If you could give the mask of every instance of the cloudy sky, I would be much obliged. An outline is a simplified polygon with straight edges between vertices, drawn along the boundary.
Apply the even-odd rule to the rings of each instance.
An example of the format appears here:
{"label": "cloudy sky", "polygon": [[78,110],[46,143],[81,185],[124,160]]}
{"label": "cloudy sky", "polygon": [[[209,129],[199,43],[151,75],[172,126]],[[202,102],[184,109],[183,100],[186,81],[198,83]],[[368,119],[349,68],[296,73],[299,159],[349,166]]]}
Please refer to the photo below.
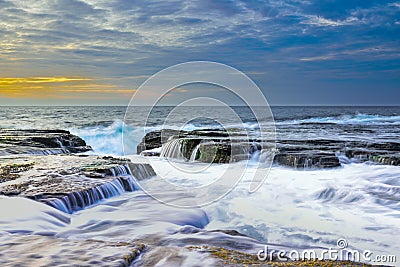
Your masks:
{"label": "cloudy sky", "polygon": [[[197,60],[217,61],[241,70],[256,82],[272,105],[400,105],[400,0],[320,0],[316,1],[298,0],[209,1],[205,0],[192,1],[64,0],[31,0],[18,1],[0,0],[0,105],[79,105],[83,104],[100,105],[126,105],[135,89],[150,76],[166,67],[183,62]],[[187,93],[191,90],[180,90]]]}

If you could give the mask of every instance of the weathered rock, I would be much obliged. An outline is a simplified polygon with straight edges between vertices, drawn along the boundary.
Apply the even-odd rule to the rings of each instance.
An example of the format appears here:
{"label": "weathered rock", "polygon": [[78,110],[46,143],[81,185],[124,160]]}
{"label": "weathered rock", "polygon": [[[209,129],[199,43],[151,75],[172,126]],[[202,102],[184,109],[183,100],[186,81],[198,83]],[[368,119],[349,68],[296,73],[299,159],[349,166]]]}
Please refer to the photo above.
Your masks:
{"label": "weathered rock", "polygon": [[231,146],[229,143],[203,143],[205,144],[200,144],[200,146],[198,150],[198,154],[195,159],[201,161],[201,162],[212,163],[229,163],[232,155]]}
{"label": "weathered rock", "polygon": [[225,139],[229,137],[228,133],[224,131],[216,129],[201,130],[187,131],[182,131],[167,129],[158,130],[147,133],[143,138],[141,143],[137,147],[137,154],[141,154],[143,151],[161,147],[164,144],[171,138],[179,138],[186,139],[188,143],[185,145],[188,147],[188,151],[190,151],[201,141],[202,137],[209,139],[218,140]]}
{"label": "weathered rock", "polygon": [[94,204],[99,200],[117,195],[127,191],[132,191],[136,189],[135,181],[131,174],[139,179],[144,179],[156,175],[150,165],[141,163],[133,163],[126,159],[107,157],[99,157],[93,156],[81,157],[73,155],[50,155],[43,156],[1,157],[0,172],[0,195],[27,197],[47,204],[69,213]]}
{"label": "weathered rock", "polygon": [[387,165],[400,166],[400,153],[393,153],[393,151],[379,150],[357,149],[347,149],[345,153],[345,154],[348,158],[352,158],[357,160],[361,162],[368,161],[376,162],[377,163]]}
{"label": "weathered rock", "polygon": [[210,255],[216,259],[214,266],[231,266],[235,267],[244,266],[260,266],[264,267],[281,266],[315,266],[338,267],[346,266],[363,267],[371,267],[374,265],[371,265],[359,262],[347,261],[310,259],[312,260],[291,260],[287,255],[278,255],[278,251],[274,251],[274,253],[267,253],[265,260],[261,261],[258,257],[256,253],[249,253],[222,247],[204,245],[202,246],[188,246],[187,249],[201,253]]}
{"label": "weathered rock", "polygon": [[146,150],[150,150],[156,148],[161,147],[163,143],[167,142],[167,141],[170,137],[179,133],[179,131],[167,129],[163,130],[153,131],[148,133],[144,136],[142,141],[137,147],[137,154],[139,154],[143,151]]}
{"label": "weathered rock", "polygon": [[0,236],[0,242],[2,246],[0,253],[0,261],[2,266],[91,266],[130,266],[133,261],[144,251],[145,245],[138,242],[113,242],[98,240],[71,240],[38,235],[23,235],[2,233]]}
{"label": "weathered rock", "polygon": [[338,167],[341,165],[338,158],[335,154],[330,152],[311,151],[307,151],[303,153],[295,152],[289,153],[291,152],[280,153],[275,156],[275,162],[279,164],[284,165],[291,167],[298,168],[329,168]]}
{"label": "weathered rock", "polygon": [[[250,159],[255,152],[264,149],[275,151],[275,145],[269,140],[250,139],[242,132],[231,129],[228,131],[209,129],[192,131],[179,131],[167,130],[150,132],[143,138],[143,142],[139,145],[141,149],[152,149],[163,146],[161,153],[152,153],[152,151],[144,151],[141,155],[150,156],[156,156],[175,157],[186,160],[195,160],[210,163],[226,163]],[[340,166],[340,161],[336,154],[344,154],[349,158],[355,159],[359,161],[372,161],[380,164],[391,165],[400,165],[400,142],[384,141],[371,142],[371,140],[357,140],[353,138],[329,139],[288,139],[286,135],[286,139],[277,139],[276,142],[277,153],[275,153],[275,163],[291,167],[300,168],[332,168]],[[340,131],[352,133],[359,132],[367,135],[372,130],[366,129],[360,129],[350,126],[339,128]],[[306,125],[305,131],[310,129],[306,127],[317,127],[323,128],[328,131],[337,131],[334,124],[324,124],[315,126]],[[148,140],[149,146],[144,145]],[[179,142],[173,140],[180,140]]]}
{"label": "weathered rock", "polygon": [[86,145],[85,141],[79,137],[71,134],[70,132],[62,130],[20,130],[0,129],[0,155],[19,154],[38,154],[43,155],[52,154],[75,153],[85,152],[91,150],[91,147]]}
{"label": "weathered rock", "polygon": [[158,152],[154,151],[142,151],[140,154],[140,155],[148,157],[150,156],[153,157],[158,157],[160,156],[160,152],[156,151]]}
{"label": "weathered rock", "polygon": [[[208,163],[228,163],[234,161],[239,161],[245,159],[249,159],[253,153],[262,149],[265,144],[261,143],[260,140],[250,139],[241,132],[235,132],[234,129],[230,132],[216,129],[204,129],[206,130],[184,131],[164,130],[151,132],[146,135],[138,146],[137,153],[146,156],[157,156],[174,157],[192,161],[195,160]],[[151,151],[152,149],[162,147],[166,148],[160,153]],[[147,151],[143,149],[148,149]]]}
{"label": "weathered rock", "polygon": [[28,163],[22,163],[18,164],[12,163],[8,164],[0,165],[0,183],[6,182],[7,181],[14,180],[20,177],[19,173],[22,172],[26,171],[32,168],[33,168],[34,163],[30,162]]}
{"label": "weathered rock", "polygon": [[128,162],[128,166],[132,175],[138,180],[143,180],[156,175],[156,174],[151,165],[147,164],[134,163],[130,162],[129,164]]}

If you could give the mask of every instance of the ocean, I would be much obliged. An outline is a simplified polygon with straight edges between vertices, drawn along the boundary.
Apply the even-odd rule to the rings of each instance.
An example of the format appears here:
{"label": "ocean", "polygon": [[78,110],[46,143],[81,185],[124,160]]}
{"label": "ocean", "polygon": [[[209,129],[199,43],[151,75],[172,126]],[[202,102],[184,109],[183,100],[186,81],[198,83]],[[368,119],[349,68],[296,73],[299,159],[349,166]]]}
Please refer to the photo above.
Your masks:
{"label": "ocean", "polygon": [[[232,165],[238,170],[246,168],[245,174],[232,191],[218,201],[197,209],[184,209],[177,219],[174,208],[146,198],[143,192],[133,192],[103,201],[96,206],[68,215],[71,220],[70,224],[51,225],[47,234],[70,239],[98,239],[110,241],[127,241],[151,235],[164,236],[166,246],[173,244],[186,244],[181,232],[193,231],[187,225],[208,230],[232,229],[255,239],[258,245],[271,244],[292,248],[335,248],[339,239],[345,239],[349,248],[370,251],[375,255],[395,255],[400,260],[400,202],[400,166],[385,165],[351,156],[338,149],[336,152],[342,166],[335,168],[292,168],[274,163],[266,180],[256,193],[248,193],[248,184],[257,167],[239,162]],[[124,144],[134,154],[145,133],[164,128],[189,130],[215,128],[222,124],[206,118],[218,115],[226,126],[237,127],[236,120],[219,111],[217,107],[185,107],[184,116],[173,118],[169,124],[163,124],[174,107],[156,107],[148,117],[143,108],[137,107],[130,116],[129,125],[124,124],[126,107],[75,107],[1,107],[0,128],[23,129],[64,129],[84,139],[94,150],[87,154],[124,156]],[[400,107],[288,107],[279,106],[271,108],[278,143],[301,148],[306,145],[308,150],[319,150],[321,143],[335,144],[340,142],[357,146],[357,151],[374,149],[366,144],[400,144]],[[151,163],[157,165],[157,174],[177,185],[193,187],[211,183],[216,175],[227,167],[223,164],[212,164],[199,177],[188,174],[185,178],[163,158],[155,158]],[[250,132],[257,133],[258,123],[249,109],[245,107],[232,107],[244,123],[240,125]],[[37,234],[50,222],[46,216],[36,215],[30,218],[29,228]],[[164,191],[156,177],[140,182],[154,191],[172,198],[178,193]],[[15,227],[15,221],[6,216],[0,223],[4,230],[11,232],[21,230],[27,225]],[[123,133],[129,131],[129,143],[122,144]],[[191,262],[202,262],[207,265],[205,260],[188,256]],[[210,236],[209,243],[218,242],[218,237]],[[12,200],[7,199],[2,205],[12,205]],[[394,155],[399,155],[400,151],[393,151]],[[49,207],[42,213],[47,215]],[[186,161],[175,164],[188,164]]]}

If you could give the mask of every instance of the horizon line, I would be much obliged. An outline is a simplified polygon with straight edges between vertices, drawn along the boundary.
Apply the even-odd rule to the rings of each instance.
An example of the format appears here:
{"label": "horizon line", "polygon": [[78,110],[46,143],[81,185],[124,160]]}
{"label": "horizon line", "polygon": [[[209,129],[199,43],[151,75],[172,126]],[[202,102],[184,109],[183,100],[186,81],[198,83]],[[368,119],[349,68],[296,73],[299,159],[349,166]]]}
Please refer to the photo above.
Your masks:
{"label": "horizon line", "polygon": [[[400,107],[400,104],[394,104],[396,105],[390,104],[326,104],[328,105],[322,104],[279,104],[277,105],[269,105],[269,107]],[[42,105],[38,104],[32,105],[4,105],[0,104],[0,107],[127,107],[130,105],[91,105],[87,104],[77,105]],[[156,105],[159,107],[174,107],[178,105]],[[227,105],[233,107],[247,107],[249,106],[243,105]],[[148,107],[153,105],[140,105],[139,107]],[[202,105],[193,105],[196,106],[204,106]],[[263,107],[261,106],[252,106],[255,107]],[[215,107],[220,107],[219,105]]]}

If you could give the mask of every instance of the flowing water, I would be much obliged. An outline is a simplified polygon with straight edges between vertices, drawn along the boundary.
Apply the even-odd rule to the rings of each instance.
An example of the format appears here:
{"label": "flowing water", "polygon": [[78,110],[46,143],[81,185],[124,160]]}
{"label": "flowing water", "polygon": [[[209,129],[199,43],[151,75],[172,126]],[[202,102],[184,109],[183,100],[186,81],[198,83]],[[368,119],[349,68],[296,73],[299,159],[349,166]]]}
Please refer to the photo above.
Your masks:
{"label": "flowing water", "polygon": [[[86,240],[91,239],[113,241],[149,240],[153,239],[162,240],[165,246],[179,246],[191,244],[184,233],[196,233],[198,228],[207,230],[234,229],[255,239],[250,250],[267,243],[291,247],[335,247],[339,238],[346,239],[350,247],[359,250],[371,250],[374,254],[395,255],[400,259],[400,200],[400,167],[358,162],[340,155],[342,167],[331,169],[294,169],[274,165],[266,181],[257,192],[250,194],[247,189],[257,165],[251,163],[246,167],[242,161],[231,165],[239,171],[247,168],[245,174],[237,185],[229,194],[219,201],[201,208],[181,209],[162,204],[149,197],[136,186],[132,192],[119,192],[117,184],[109,194],[116,197],[105,199],[91,207],[68,214],[58,210],[71,211],[65,203],[54,204],[57,209],[27,199],[0,197],[1,214],[0,219],[0,241],[7,242],[7,233],[32,234],[52,236],[74,240]],[[131,136],[130,143],[125,145],[135,149],[145,132],[162,128],[162,122],[172,107],[159,107],[149,119],[146,129],[142,127],[144,114],[137,109],[137,122],[123,123],[125,107],[1,107],[3,115],[0,119],[0,128],[15,128],[66,129],[83,138],[93,149],[92,154],[123,155],[122,135],[124,125]],[[312,140],[317,139],[340,140],[400,142],[400,107],[274,107],[273,110],[278,140]],[[159,179],[166,178],[173,184],[189,187],[201,186],[213,182],[216,176],[227,167],[223,164],[208,165],[199,177],[189,173],[183,177],[165,158],[161,157],[152,161],[157,167],[158,176],[141,181],[146,187],[168,199],[197,197],[180,195],[160,186]],[[201,119],[190,121],[189,118],[206,111],[193,108],[187,111],[187,118],[178,118],[174,121],[186,122],[184,129],[219,127]],[[244,121],[245,129],[257,133],[257,123],[246,108],[236,107],[235,109]],[[195,238],[219,245],[220,235],[202,231]],[[197,151],[193,153],[190,162],[175,162],[187,167],[204,164],[195,161]],[[187,255],[187,265],[196,262],[207,264],[205,259]],[[181,144],[174,142],[161,153],[176,153],[175,147]],[[163,127],[181,129],[178,123]],[[230,123],[229,118],[225,118],[226,123]]]}

